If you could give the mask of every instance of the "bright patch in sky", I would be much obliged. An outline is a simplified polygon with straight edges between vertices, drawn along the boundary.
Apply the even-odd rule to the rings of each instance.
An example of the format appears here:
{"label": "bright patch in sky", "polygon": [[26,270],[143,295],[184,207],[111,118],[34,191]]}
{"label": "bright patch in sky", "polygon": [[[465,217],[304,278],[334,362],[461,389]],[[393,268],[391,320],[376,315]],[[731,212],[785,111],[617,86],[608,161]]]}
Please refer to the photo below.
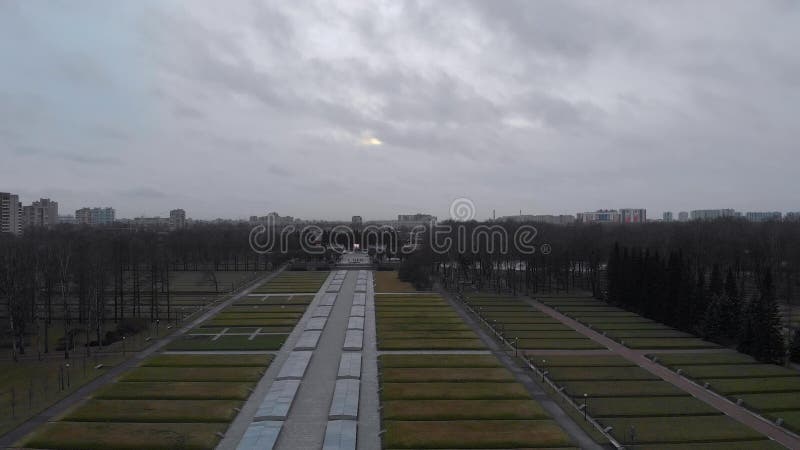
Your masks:
{"label": "bright patch in sky", "polygon": [[374,146],[382,145],[384,143],[378,139],[374,137],[363,138],[362,143],[363,145]]}

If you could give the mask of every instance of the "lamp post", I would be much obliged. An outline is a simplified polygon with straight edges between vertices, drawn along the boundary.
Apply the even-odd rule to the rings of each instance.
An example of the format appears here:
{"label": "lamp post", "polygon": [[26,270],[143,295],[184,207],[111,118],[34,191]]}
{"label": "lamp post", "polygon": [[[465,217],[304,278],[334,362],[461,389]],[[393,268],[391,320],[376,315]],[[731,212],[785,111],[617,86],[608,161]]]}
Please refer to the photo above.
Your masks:
{"label": "lamp post", "polygon": [[126,352],[126,336],[123,336],[122,339],[123,355],[125,358]]}
{"label": "lamp post", "polygon": [[546,360],[544,359],[542,359],[542,363],[541,374],[542,381],[544,381],[545,375],[546,364]]}
{"label": "lamp post", "polygon": [[583,394],[584,400],[584,419],[587,420],[588,412],[588,394],[586,393]]}

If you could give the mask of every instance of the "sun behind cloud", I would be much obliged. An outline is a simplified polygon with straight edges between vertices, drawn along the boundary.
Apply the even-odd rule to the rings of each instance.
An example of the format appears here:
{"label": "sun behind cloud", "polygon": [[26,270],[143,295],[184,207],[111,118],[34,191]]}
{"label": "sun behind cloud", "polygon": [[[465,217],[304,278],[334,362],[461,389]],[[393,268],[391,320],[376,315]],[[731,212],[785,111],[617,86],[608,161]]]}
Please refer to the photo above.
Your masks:
{"label": "sun behind cloud", "polygon": [[377,138],[375,137],[366,137],[361,140],[361,144],[363,145],[370,146],[378,146],[383,144],[383,142]]}

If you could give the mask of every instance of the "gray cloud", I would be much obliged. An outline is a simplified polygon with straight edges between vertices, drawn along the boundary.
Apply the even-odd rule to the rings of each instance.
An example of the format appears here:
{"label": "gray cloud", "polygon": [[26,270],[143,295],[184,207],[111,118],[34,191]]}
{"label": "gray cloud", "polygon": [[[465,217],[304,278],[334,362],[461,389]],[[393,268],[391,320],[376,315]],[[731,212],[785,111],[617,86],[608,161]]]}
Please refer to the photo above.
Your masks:
{"label": "gray cloud", "polygon": [[[11,62],[0,76],[0,153],[11,165],[0,169],[4,183],[0,190],[40,192],[39,186],[72,186],[64,201],[79,204],[81,193],[99,192],[124,215],[186,208],[190,215],[244,217],[274,209],[300,217],[386,217],[419,210],[444,216],[452,197],[473,197],[482,216],[517,212],[564,213],[603,207],[642,206],[652,211],[730,206],[744,210],[797,209],[796,117],[800,114],[800,61],[798,57],[800,6],[794,2],[709,1],[668,3],[556,1],[346,2],[164,2],[145,0],[120,7],[99,1],[72,10],[63,3],[56,10],[24,1],[0,4],[0,60]],[[11,171],[11,167],[31,167],[30,171]],[[383,145],[367,145],[373,137]]]}

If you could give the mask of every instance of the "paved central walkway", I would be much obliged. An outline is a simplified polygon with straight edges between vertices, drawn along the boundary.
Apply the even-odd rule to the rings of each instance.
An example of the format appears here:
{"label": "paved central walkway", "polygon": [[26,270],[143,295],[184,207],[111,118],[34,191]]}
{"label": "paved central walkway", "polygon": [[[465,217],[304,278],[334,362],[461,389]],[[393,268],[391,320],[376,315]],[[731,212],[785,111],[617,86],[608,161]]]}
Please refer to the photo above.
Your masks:
{"label": "paved central walkway", "polygon": [[333,394],[336,387],[338,371],[353,300],[357,273],[356,271],[349,271],[341,287],[311,361],[279,437],[276,448],[280,450],[318,450],[322,448]]}
{"label": "paved central walkway", "polygon": [[550,307],[540,302],[530,299],[525,299],[529,304],[553,318],[568,326],[642,368],[681,389],[739,422],[759,432],[790,449],[800,449],[800,439],[786,430],[754,414],[746,409],[715,393],[648,359],[643,351],[637,351],[624,346]]}

